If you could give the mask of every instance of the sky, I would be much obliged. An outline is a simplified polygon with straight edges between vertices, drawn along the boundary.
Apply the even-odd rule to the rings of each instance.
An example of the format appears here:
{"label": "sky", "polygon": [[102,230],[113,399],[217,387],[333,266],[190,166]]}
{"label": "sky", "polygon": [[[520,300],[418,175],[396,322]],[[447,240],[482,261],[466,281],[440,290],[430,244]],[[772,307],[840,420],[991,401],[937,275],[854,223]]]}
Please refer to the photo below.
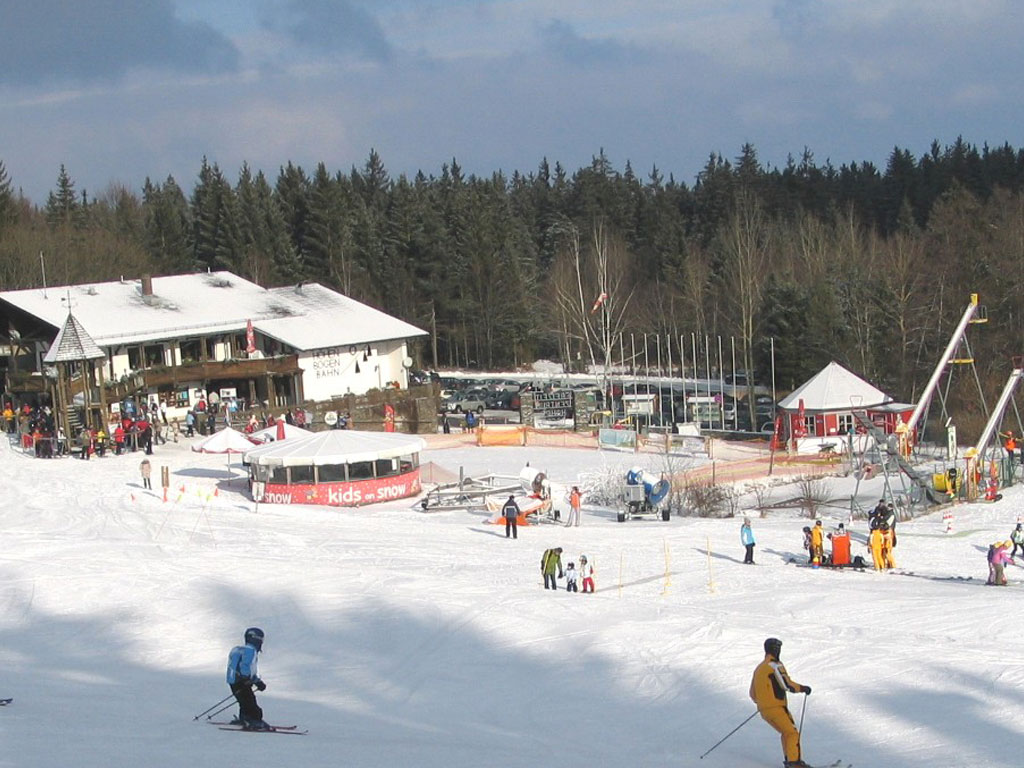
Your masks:
{"label": "sky", "polygon": [[873,162],[883,167],[894,145],[921,156],[933,141],[1023,145],[1024,87],[1020,80],[1024,19],[1010,0],[490,0],[27,0],[0,0],[0,158],[15,189],[42,204],[64,165],[78,190],[99,197],[116,185],[139,190],[147,177],[160,182],[171,174],[186,191],[192,189],[204,155],[234,180],[243,162],[273,178],[289,160],[311,171],[322,161],[332,171],[361,167],[374,149],[392,175],[436,174],[454,158],[466,173],[534,172],[544,157],[574,172],[603,150],[614,166],[646,177],[653,167],[690,185],[713,151],[732,160],[749,141],[764,164],[778,166],[809,149],[819,163]]}

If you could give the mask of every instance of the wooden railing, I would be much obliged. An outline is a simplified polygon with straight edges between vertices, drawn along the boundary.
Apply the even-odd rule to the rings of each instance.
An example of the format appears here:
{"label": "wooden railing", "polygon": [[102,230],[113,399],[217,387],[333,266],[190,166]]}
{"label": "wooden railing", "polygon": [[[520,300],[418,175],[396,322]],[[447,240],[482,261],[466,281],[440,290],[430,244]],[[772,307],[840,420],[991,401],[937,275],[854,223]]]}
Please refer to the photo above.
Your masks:
{"label": "wooden railing", "polygon": [[301,373],[297,355],[286,355],[269,358],[246,360],[209,361],[188,363],[174,367],[159,367],[136,372],[123,381],[108,382],[108,394],[121,398],[144,388],[155,389],[175,387],[182,383],[216,380],[258,378],[268,375],[288,375]]}

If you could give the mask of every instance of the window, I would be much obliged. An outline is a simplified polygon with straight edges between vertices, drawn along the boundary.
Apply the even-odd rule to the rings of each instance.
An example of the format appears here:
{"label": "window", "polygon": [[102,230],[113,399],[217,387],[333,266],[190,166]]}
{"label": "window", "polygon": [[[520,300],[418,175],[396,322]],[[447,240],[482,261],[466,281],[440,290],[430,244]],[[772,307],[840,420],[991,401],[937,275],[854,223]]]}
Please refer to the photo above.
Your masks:
{"label": "window", "polygon": [[418,454],[401,456],[399,460],[400,467],[399,472],[404,474],[418,466]]}
{"label": "window", "polygon": [[273,467],[268,481],[271,484],[276,484],[285,485],[288,483],[287,474],[287,468],[283,467]]}
{"label": "window", "polygon": [[163,345],[146,345],[144,349],[145,360],[147,368],[164,365],[165,362]]}
{"label": "window", "polygon": [[317,467],[317,477],[319,483],[345,482],[347,478],[345,470],[346,466],[342,464],[340,465],[324,465]]}
{"label": "window", "polygon": [[804,415],[804,424],[807,436],[812,436],[817,435],[815,415]]}
{"label": "window", "polygon": [[143,367],[142,360],[143,360],[141,347],[130,347],[127,349],[128,357],[128,366],[130,370],[141,370]]}
{"label": "window", "polygon": [[293,466],[289,468],[290,474],[290,484],[295,485],[305,485],[314,483],[314,468],[311,464],[304,466]]}
{"label": "window", "polygon": [[200,360],[200,341],[193,339],[189,340],[181,341],[179,345],[180,351],[181,363],[187,363],[196,362]]}
{"label": "window", "polygon": [[373,479],[373,471],[374,467],[372,462],[358,462],[348,465],[349,479],[353,480]]}
{"label": "window", "polygon": [[386,477],[398,474],[398,463],[396,459],[378,459],[375,463],[375,477]]}
{"label": "window", "polygon": [[843,413],[838,415],[838,430],[839,434],[848,434],[853,432],[855,428],[855,420],[852,413]]}

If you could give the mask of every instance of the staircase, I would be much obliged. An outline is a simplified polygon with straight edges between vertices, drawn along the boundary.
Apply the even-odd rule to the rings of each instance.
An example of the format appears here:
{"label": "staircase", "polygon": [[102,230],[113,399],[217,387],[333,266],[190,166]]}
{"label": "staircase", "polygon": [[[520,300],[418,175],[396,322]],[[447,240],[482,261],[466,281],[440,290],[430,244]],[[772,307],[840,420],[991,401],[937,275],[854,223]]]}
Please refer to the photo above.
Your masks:
{"label": "staircase", "polygon": [[65,414],[66,436],[71,443],[76,440],[81,432],[83,425],[79,411],[77,407],[70,405],[65,408]]}
{"label": "staircase", "polygon": [[900,453],[898,447],[894,449],[889,440],[890,436],[873,422],[866,411],[853,411],[853,415],[859,425],[873,438],[880,449],[885,451],[895,462],[901,471],[916,485],[921,488],[924,496],[931,502],[937,504],[947,501],[934,490],[931,475],[915,469]]}

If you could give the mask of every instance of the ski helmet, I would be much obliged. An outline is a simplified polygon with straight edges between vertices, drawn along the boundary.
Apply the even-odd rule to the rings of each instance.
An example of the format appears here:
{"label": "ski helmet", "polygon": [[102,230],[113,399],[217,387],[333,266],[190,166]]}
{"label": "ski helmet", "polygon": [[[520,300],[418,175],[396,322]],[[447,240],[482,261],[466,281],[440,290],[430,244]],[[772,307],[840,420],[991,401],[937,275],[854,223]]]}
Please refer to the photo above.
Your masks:
{"label": "ski helmet", "polygon": [[781,640],[772,637],[765,640],[764,643],[764,649],[766,653],[774,657],[778,658],[781,652],[781,648],[782,644]]}
{"label": "ski helmet", "polygon": [[246,629],[244,635],[244,642],[255,647],[258,651],[261,650],[262,644],[265,636],[263,630],[257,627],[251,627]]}

